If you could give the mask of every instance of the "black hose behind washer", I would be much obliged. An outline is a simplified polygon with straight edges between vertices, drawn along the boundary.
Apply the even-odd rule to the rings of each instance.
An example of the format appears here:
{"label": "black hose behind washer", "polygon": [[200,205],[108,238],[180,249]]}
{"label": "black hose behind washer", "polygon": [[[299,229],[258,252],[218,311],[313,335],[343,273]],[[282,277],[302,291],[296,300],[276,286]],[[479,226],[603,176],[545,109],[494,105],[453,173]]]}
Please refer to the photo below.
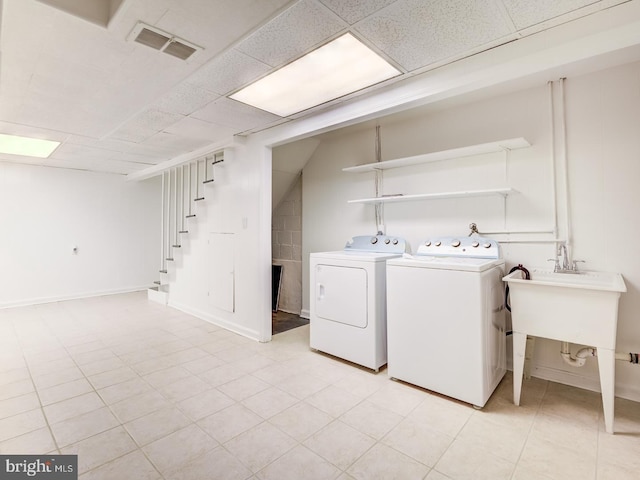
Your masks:
{"label": "black hose behind washer", "polygon": [[[530,280],[530,273],[522,264],[518,264],[518,265],[512,268],[509,272],[509,274],[510,274],[518,270],[522,271],[524,273],[524,277],[526,280]],[[509,304],[509,286],[508,281],[505,290],[505,306],[508,311],[511,312],[511,308]]]}

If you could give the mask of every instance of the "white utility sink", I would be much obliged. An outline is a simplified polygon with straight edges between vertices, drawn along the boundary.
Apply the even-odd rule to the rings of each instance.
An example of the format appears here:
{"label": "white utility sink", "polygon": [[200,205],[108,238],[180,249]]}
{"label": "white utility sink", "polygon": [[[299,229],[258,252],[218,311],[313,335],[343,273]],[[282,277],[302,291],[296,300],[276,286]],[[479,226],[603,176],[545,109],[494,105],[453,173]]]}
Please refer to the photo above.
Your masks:
{"label": "white utility sink", "polygon": [[617,273],[586,271],[578,273],[562,273],[533,269],[530,280],[522,279],[522,271],[516,271],[504,277],[502,280],[509,283],[512,314],[514,381],[514,404],[519,404],[525,355],[526,339],[527,335],[552,339],[596,347],[597,351],[606,428],[607,432],[613,433],[614,378],[615,374],[615,352],[619,295],[627,290],[622,276]]}
{"label": "white utility sink", "polygon": [[626,292],[626,287],[621,274],[615,273],[587,271],[580,271],[576,273],[560,273],[549,271],[534,269],[530,271],[531,279],[527,280],[522,279],[521,271],[517,271],[503,278],[506,281],[517,283],[529,282],[532,284],[536,284],[572,288]]}

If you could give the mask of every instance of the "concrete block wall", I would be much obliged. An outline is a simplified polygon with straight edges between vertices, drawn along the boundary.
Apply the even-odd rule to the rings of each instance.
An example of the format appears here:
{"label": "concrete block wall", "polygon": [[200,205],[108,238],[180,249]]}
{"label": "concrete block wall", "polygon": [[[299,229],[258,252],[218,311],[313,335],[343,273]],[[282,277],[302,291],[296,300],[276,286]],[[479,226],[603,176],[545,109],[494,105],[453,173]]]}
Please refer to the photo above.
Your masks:
{"label": "concrete block wall", "polygon": [[278,310],[291,313],[300,314],[302,306],[302,230],[301,218],[302,210],[302,182],[299,178],[290,191],[274,212],[272,220],[272,252],[273,264],[283,265],[283,272]]}

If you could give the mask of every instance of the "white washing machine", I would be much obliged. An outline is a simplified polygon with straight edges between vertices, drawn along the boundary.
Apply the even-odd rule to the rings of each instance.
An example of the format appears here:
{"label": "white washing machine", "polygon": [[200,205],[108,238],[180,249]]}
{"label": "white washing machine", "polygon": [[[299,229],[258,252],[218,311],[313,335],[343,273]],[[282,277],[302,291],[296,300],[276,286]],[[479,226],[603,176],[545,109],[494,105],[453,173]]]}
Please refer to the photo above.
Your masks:
{"label": "white washing machine", "polygon": [[506,368],[505,318],[503,308],[503,288],[502,281],[504,262],[501,258],[499,245],[493,240],[485,237],[446,237],[428,240],[420,245],[415,255],[387,261],[387,296],[388,372],[389,376],[471,404],[479,408],[483,407],[504,375]]}
{"label": "white washing machine", "polygon": [[314,253],[310,254],[310,347],[377,371],[387,363],[386,297],[386,260],[400,257],[409,249],[404,239],[382,235],[353,237],[341,251]]}

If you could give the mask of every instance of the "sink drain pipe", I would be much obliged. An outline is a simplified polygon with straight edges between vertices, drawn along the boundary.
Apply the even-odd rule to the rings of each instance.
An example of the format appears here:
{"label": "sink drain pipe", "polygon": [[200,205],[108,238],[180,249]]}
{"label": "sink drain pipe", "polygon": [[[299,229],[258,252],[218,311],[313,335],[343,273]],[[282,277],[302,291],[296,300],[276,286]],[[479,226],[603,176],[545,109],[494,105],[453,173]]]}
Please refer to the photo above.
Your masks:
{"label": "sink drain pipe", "polygon": [[[570,352],[569,342],[562,342],[561,351],[561,355],[565,363],[574,367],[580,367],[584,366],[588,357],[597,357],[597,349],[592,347],[587,347],[581,348],[576,354],[574,358]],[[633,353],[615,352],[615,360],[624,361],[635,364],[639,363],[639,353]]]}

